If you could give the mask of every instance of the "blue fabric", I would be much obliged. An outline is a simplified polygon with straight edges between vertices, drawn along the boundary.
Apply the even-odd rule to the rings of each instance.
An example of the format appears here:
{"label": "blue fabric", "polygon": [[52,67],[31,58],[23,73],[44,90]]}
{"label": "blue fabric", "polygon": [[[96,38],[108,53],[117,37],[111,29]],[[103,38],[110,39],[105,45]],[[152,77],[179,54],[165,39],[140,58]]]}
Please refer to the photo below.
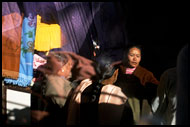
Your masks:
{"label": "blue fabric", "polygon": [[19,74],[19,78],[17,80],[5,78],[4,81],[7,83],[13,83],[11,84],[16,85],[20,86],[25,87],[29,86],[32,80],[33,76],[33,60],[34,42],[35,38],[36,24],[36,17],[34,18],[31,13],[30,13],[28,17],[24,17],[23,23],[22,26],[22,30],[21,47],[20,61]]}

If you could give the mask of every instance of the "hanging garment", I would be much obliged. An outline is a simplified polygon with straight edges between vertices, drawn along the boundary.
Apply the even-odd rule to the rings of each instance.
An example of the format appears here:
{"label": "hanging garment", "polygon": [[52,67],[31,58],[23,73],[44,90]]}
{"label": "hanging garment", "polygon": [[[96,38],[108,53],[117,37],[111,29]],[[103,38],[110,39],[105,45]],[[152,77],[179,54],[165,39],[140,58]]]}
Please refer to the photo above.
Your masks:
{"label": "hanging garment", "polygon": [[16,2],[3,2],[2,5],[2,76],[8,78],[17,79],[19,75],[20,53],[21,39],[22,22],[22,19],[18,6]]}
{"label": "hanging garment", "polygon": [[123,26],[124,22],[123,19],[121,22],[118,11],[114,2],[54,2],[57,12],[59,24],[60,24],[61,28],[65,33],[66,38],[67,42],[61,49],[63,51],[71,51],[76,53],[89,59],[93,59],[94,58],[93,53],[93,44],[92,39],[96,39],[98,40],[98,44],[100,47],[100,51],[105,51],[110,53],[116,62],[116,60],[121,60],[122,58],[122,50],[125,45],[126,45],[127,41],[126,35],[125,26]]}
{"label": "hanging garment", "polygon": [[58,17],[58,20],[62,30],[63,31],[66,33],[64,34],[67,41],[61,49],[63,51],[68,51],[76,53],[89,59],[91,58],[93,49],[93,44],[91,39],[92,25],[92,15],[90,6],[90,2],[54,2],[54,6],[55,5]]}
{"label": "hanging garment", "polygon": [[93,19],[94,25],[97,31],[97,35],[100,48],[100,52],[103,51],[105,51],[109,53],[112,57],[114,61],[122,60],[123,51],[122,51],[124,46],[125,47],[128,42],[127,36],[125,28],[125,23],[126,21],[121,16],[123,12],[120,4],[122,4],[119,2],[91,2],[93,17]]}
{"label": "hanging garment", "polygon": [[19,74],[19,78],[16,80],[12,79],[8,79],[6,78],[3,80],[7,83],[12,83],[12,84],[24,87],[29,86],[33,77],[33,53],[34,49],[35,31],[36,30],[35,23],[36,21],[34,16],[33,16],[31,12],[28,17],[24,17],[23,23],[22,26],[22,30],[21,47],[20,61]]}
{"label": "hanging garment", "polygon": [[61,29],[59,25],[57,24],[49,24],[41,23],[41,16],[39,15],[37,15],[37,20],[36,33],[35,46],[35,50],[40,51],[48,51],[55,48],[60,48],[61,46]]}

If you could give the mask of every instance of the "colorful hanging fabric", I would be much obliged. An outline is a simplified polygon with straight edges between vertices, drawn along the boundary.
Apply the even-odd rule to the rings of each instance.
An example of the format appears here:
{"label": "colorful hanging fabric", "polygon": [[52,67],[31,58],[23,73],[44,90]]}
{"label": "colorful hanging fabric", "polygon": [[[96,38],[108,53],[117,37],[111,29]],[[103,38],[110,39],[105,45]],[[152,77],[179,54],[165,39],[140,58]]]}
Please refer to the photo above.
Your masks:
{"label": "colorful hanging fabric", "polygon": [[17,79],[19,75],[20,54],[21,39],[22,23],[22,19],[18,6],[16,2],[3,2],[2,5],[2,76],[6,78],[8,78]]}
{"label": "colorful hanging fabric", "polygon": [[48,51],[55,48],[61,48],[61,29],[59,25],[57,24],[50,24],[42,23],[41,20],[41,16],[37,15],[37,22],[36,33],[35,46],[35,50],[40,51]]}
{"label": "colorful hanging fabric", "polygon": [[29,13],[28,17],[24,17],[22,28],[21,48],[20,60],[19,77],[17,80],[11,79],[5,79],[3,80],[7,83],[12,83],[12,84],[20,86],[25,87],[29,86],[32,80],[33,76],[33,60],[34,42],[35,38],[36,22],[36,15],[35,17],[31,14],[33,13]]}

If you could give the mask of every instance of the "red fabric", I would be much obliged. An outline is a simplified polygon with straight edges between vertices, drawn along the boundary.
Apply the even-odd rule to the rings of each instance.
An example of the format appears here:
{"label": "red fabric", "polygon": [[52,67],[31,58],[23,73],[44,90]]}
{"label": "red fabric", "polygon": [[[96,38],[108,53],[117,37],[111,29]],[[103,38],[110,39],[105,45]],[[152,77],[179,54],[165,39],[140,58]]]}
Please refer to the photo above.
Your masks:
{"label": "red fabric", "polygon": [[17,79],[19,75],[20,56],[21,44],[21,40],[22,22],[22,18],[20,14],[18,13],[13,13],[6,15],[2,16],[2,76],[8,78]]}

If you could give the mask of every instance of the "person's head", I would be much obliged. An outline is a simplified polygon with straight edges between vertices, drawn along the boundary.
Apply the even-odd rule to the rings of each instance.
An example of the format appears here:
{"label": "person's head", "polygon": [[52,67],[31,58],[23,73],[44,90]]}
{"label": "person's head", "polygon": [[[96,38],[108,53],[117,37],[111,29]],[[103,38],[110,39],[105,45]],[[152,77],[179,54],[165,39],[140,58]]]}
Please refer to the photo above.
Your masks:
{"label": "person's head", "polygon": [[139,45],[130,45],[125,49],[124,54],[123,62],[125,66],[132,67],[133,68],[138,66],[141,60],[141,46]]}
{"label": "person's head", "polygon": [[109,78],[113,75],[114,69],[114,67],[112,65],[113,59],[112,61],[111,55],[110,57],[107,53],[103,53],[99,55],[96,60],[97,64],[97,68],[96,69],[98,73],[99,77],[99,80],[100,82],[105,79]]}
{"label": "person's head", "polygon": [[47,57],[47,62],[44,66],[46,70],[44,72],[48,74],[59,75],[59,76],[63,76],[67,79],[70,78],[71,74],[72,65],[71,60],[70,62],[68,58],[65,54],[58,51],[56,53],[56,51],[54,52],[50,52]]}
{"label": "person's head", "polygon": [[57,75],[62,76],[63,76],[67,79],[71,78],[72,74],[71,71],[72,67],[72,63],[65,55],[61,54],[62,59],[63,59],[62,63],[63,63],[62,67],[58,70]]}

